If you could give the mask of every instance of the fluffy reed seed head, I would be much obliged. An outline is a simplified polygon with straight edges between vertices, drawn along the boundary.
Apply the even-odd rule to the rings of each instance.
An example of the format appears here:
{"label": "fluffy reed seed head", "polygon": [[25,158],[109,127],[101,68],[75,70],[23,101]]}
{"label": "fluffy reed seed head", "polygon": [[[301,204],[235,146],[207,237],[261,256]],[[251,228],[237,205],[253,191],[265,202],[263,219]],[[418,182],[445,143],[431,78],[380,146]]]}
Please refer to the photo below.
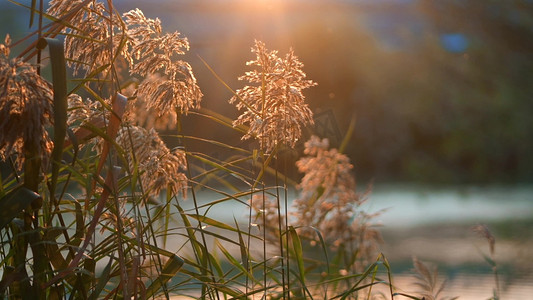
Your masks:
{"label": "fluffy reed seed head", "polygon": [[257,41],[251,51],[256,54],[256,59],[248,62],[247,65],[254,66],[254,70],[245,73],[238,79],[248,81],[250,85],[238,90],[235,96],[230,99],[230,103],[235,103],[236,107],[244,112],[233,122],[234,126],[245,125],[249,127],[248,132],[244,135],[243,139],[254,137],[260,142],[261,147],[267,151],[271,151],[279,144],[286,144],[292,148],[301,136],[301,127],[313,123],[312,113],[305,101],[305,99],[301,91],[317,84],[312,81],[306,79],[306,74],[302,71],[303,65],[294,54],[291,48],[285,58],[277,57],[277,51],[269,51],[263,42]]}
{"label": "fluffy reed seed head", "polygon": [[[68,109],[68,116],[67,123],[69,127],[78,127],[92,119],[98,118],[100,119],[104,119],[104,114],[107,121],[109,118],[110,112],[105,113],[103,108],[100,102],[96,101],[92,101],[88,98],[84,100],[82,97],[76,94],[71,94],[67,97]],[[109,102],[109,100],[105,100],[105,101]]]}
{"label": "fluffy reed seed head", "polygon": [[35,66],[17,58],[9,59],[9,50],[10,38],[7,34],[4,44],[0,44],[0,133],[0,159],[4,160],[14,153],[17,157],[17,166],[21,169],[24,159],[25,144],[30,142],[37,146],[37,150],[45,164],[52,148],[52,143],[45,128],[53,122],[53,93],[51,85],[39,75]]}
{"label": "fluffy reed seed head", "polygon": [[487,225],[483,224],[479,224],[472,227],[472,231],[476,233],[480,236],[486,239],[489,244],[490,254],[493,257],[495,253],[495,246],[496,242],[495,238],[489,229]]}
{"label": "fluffy reed seed head", "polygon": [[162,189],[169,188],[172,193],[181,193],[182,197],[186,199],[187,193],[188,180],[184,172],[187,168],[186,157],[184,150],[177,149],[171,152],[154,129],[148,130],[138,126],[128,126],[120,129],[117,136],[117,142],[125,151],[129,151],[128,163],[131,171],[135,166],[137,161],[138,162],[141,181],[145,190],[151,195],[158,196]]}
{"label": "fluffy reed seed head", "polygon": [[[162,34],[161,21],[157,19],[146,18],[141,10],[136,9],[123,14],[122,18],[114,12],[110,12],[101,2],[92,1],[80,9],[81,0],[70,1],[60,0],[52,0],[48,9],[48,13],[56,17],[66,17],[69,24],[63,31],[66,35],[65,42],[65,52],[75,75],[81,71],[85,71],[85,75],[89,74],[121,57],[130,64],[130,75],[138,75],[144,78],[139,85],[135,94],[145,103],[149,113],[166,120],[170,117],[171,123],[176,123],[178,111],[186,114],[190,109],[199,107],[203,95],[198,85],[191,66],[186,62],[177,58],[189,51],[189,43],[187,38],[181,37],[179,32]],[[134,108],[129,114],[138,114],[142,117],[146,117],[146,113]]]}
{"label": "fluffy reed seed head", "polygon": [[118,198],[118,203],[119,205],[118,210],[113,206],[110,210],[103,213],[101,217],[102,222],[106,225],[100,229],[100,233],[104,233],[107,229],[106,226],[114,230],[118,230],[120,222],[125,233],[129,233],[133,237],[137,237],[136,222],[135,216],[130,216],[129,212],[126,206],[127,203],[126,198],[120,197],[122,198]]}
{"label": "fluffy reed seed head", "polygon": [[[381,237],[378,231],[368,224],[370,216],[358,210],[359,205],[364,202],[365,198],[356,192],[356,182],[352,172],[353,166],[347,156],[341,153],[336,149],[329,149],[329,139],[321,139],[314,135],[305,144],[305,156],[296,162],[299,171],[305,173],[299,185],[301,191],[300,197],[293,202],[295,223],[318,228],[326,239],[335,247],[342,245],[352,245],[357,246],[363,257],[372,255],[377,248],[377,244],[381,242]],[[301,234],[315,240],[317,235],[308,227],[302,227]]]}
{"label": "fluffy reed seed head", "polygon": [[68,65],[73,68],[73,74],[77,75],[80,71],[84,71],[86,76],[99,68],[111,63],[118,54],[123,55],[127,60],[131,60],[130,54],[126,51],[128,42],[123,33],[123,23],[119,16],[108,11],[103,3],[96,1],[91,1],[84,8],[76,9],[84,1],[80,0],[69,1],[61,0],[52,0],[47,11],[50,15],[59,18],[74,13],[68,21],[69,25],[61,31],[66,34],[65,41],[65,54],[68,59]]}
{"label": "fluffy reed seed head", "polygon": [[352,173],[353,167],[349,159],[346,155],[339,153],[337,149],[329,149],[329,139],[321,139],[314,135],[305,143],[304,156],[295,163],[300,173],[305,173],[299,186],[301,190],[301,196],[297,201],[301,209],[316,203],[307,200],[319,197],[324,200],[320,207],[314,206],[313,208],[318,210],[316,214],[321,214],[332,209],[334,207],[345,207],[351,205],[359,205],[363,199],[356,193],[356,182]]}
{"label": "fluffy reed seed head", "polygon": [[135,97],[136,98],[128,102],[127,106],[124,120],[129,123],[144,127],[149,129],[153,128],[157,130],[164,130],[175,129],[177,125],[177,115],[174,113],[169,113],[159,116],[154,110],[149,108],[150,102],[146,102],[144,98]]}
{"label": "fluffy reed seed head", "polygon": [[133,59],[130,72],[132,74],[139,75],[145,78],[140,84],[137,91],[137,96],[147,104],[147,108],[154,111],[159,117],[169,114],[176,120],[178,111],[185,114],[191,109],[199,107],[203,95],[199,88],[191,66],[186,62],[176,58],[185,54],[189,49],[189,43],[187,38],[181,37],[179,32],[162,34],[161,25],[159,19],[146,18],[140,9],[136,9],[128,12],[123,15],[127,28],[126,34],[131,42],[131,51]]}

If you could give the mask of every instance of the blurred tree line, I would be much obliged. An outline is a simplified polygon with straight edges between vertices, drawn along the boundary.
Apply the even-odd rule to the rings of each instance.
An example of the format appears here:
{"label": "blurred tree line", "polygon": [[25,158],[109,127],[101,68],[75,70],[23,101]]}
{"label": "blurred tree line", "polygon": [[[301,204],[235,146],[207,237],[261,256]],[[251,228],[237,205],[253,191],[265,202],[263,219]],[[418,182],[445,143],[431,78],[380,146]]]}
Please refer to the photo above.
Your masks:
{"label": "blurred tree line", "polygon": [[[185,59],[191,62],[205,96],[202,105],[230,117],[238,114],[227,101],[232,95],[214,77],[196,55],[201,55],[234,90],[244,86],[236,78],[248,70],[244,63],[254,57],[249,51],[255,38],[265,41],[269,49],[278,49],[283,56],[291,46],[304,63],[308,77],[320,84],[305,93],[314,111],[332,111],[339,128],[344,132],[354,115],[357,121],[354,134],[346,151],[355,164],[358,180],[395,181],[453,184],[464,183],[531,183],[533,179],[533,59],[533,2],[525,0],[424,0],[402,1],[282,1],[284,8],[268,6],[269,1],[234,1],[234,6],[222,1],[158,1],[156,5],[149,1],[115,1],[122,12],[139,6],[148,17],[161,17],[164,30],[179,30],[191,40],[191,54]],[[232,132],[214,124],[204,125],[205,119],[191,115],[183,120],[185,133],[215,139]],[[28,32],[27,27],[20,26],[20,18],[26,24],[27,14],[17,18],[3,8],[0,33],[9,32],[14,23]],[[229,143],[238,142],[240,136],[229,136],[223,139]]]}
{"label": "blurred tree line", "polygon": [[[330,102],[343,128],[354,113],[357,119],[356,131],[348,151],[355,163],[359,178],[367,180],[417,181],[437,183],[466,183],[531,182],[533,178],[533,37],[533,5],[532,1],[442,0],[417,1],[399,11],[397,5],[383,4],[361,12],[382,13],[385,18],[404,13],[408,21],[393,23],[388,29],[393,37],[408,42],[391,50],[383,47],[374,33],[361,27],[354,27],[349,18],[338,18],[335,25],[316,22],[311,26],[303,26],[295,36],[297,52],[307,64],[309,76],[320,83],[315,91],[320,96],[311,95],[316,108]],[[445,38],[453,34],[457,39],[455,49],[446,49]]]}

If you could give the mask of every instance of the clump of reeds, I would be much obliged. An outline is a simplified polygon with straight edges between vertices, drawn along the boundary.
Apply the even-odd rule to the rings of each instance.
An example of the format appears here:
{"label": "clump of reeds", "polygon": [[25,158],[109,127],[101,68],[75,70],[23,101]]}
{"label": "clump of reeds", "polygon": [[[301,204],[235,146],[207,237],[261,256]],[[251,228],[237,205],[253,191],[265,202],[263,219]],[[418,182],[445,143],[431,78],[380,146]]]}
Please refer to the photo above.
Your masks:
{"label": "clump of reeds", "polygon": [[[293,228],[293,234],[298,234],[298,238],[308,241],[307,248],[312,249],[319,249],[328,260],[328,252],[333,251],[335,264],[330,271],[329,262],[315,267],[322,268],[337,278],[349,278],[355,274],[361,273],[379,255],[379,245],[382,241],[381,234],[371,222],[373,216],[361,209],[360,205],[366,201],[367,193],[361,194],[356,192],[356,184],[353,172],[353,166],[347,156],[330,147],[327,139],[321,139],[313,135],[305,144],[304,156],[296,162],[298,168],[304,175],[299,185],[300,196],[294,201],[289,209],[290,216],[280,215],[280,202],[273,197],[257,196],[251,202],[254,212],[254,222],[265,228],[265,238],[274,244],[285,244],[281,236],[284,230],[279,230],[281,220],[288,218],[289,227],[285,229],[285,235]],[[319,286],[320,293],[327,291],[327,285]],[[351,280],[347,279],[345,282],[349,290]],[[339,287],[339,282],[334,280],[334,286]],[[287,239],[285,247],[291,243]],[[298,264],[298,255],[293,253],[297,256],[295,260]]]}
{"label": "clump of reeds", "polygon": [[[180,59],[189,49],[189,41],[178,32],[164,33],[160,20],[148,18],[138,9],[122,14],[115,10],[112,1],[80,0],[52,0],[47,11],[32,2],[31,12],[41,15],[36,33],[39,38],[16,58],[9,58],[12,44],[8,36],[0,49],[0,160],[16,159],[16,164],[7,178],[0,178],[0,220],[3,245],[0,249],[0,265],[4,271],[0,283],[0,295],[10,298],[41,299],[79,298],[83,299],[116,298],[141,299],[165,297],[181,293],[204,299],[266,297],[275,298],[310,298],[334,294],[336,298],[357,297],[358,291],[369,288],[381,281],[376,277],[382,264],[390,277],[390,269],[385,259],[378,254],[379,232],[369,223],[372,217],[359,208],[367,196],[357,193],[352,163],[341,151],[329,148],[327,140],[313,136],[306,144],[305,155],[296,165],[304,176],[299,186],[301,193],[289,215],[288,180],[275,163],[281,147],[294,147],[301,138],[303,128],[313,123],[313,114],[302,91],[317,84],[306,77],[302,64],[291,49],[283,58],[258,40],[251,49],[256,58],[246,63],[254,68],[239,78],[249,84],[235,91],[230,101],[242,113],[235,121],[200,107],[202,93],[189,63]],[[243,132],[243,139],[257,139],[259,147],[250,151],[219,141],[181,135],[180,119],[190,112]],[[226,201],[239,201],[253,209],[263,233],[257,235],[249,228],[240,230],[239,223],[225,224],[208,215]],[[234,153],[226,158],[215,158],[203,153],[188,151],[185,140],[198,139],[211,147],[221,147]],[[53,78],[51,84],[39,74],[40,53],[47,45],[50,52]],[[200,205],[195,193],[202,188],[215,191],[221,198]],[[171,150],[157,129],[175,129],[179,133],[172,136],[180,145]],[[312,248],[321,245],[325,261],[317,261]],[[67,90],[67,66],[75,78],[72,90]],[[182,199],[191,197],[193,209],[184,209]],[[262,254],[252,253],[253,243],[263,245]],[[267,242],[279,249],[274,255],[266,251]],[[274,176],[275,186],[267,185],[266,174]],[[229,188],[230,192],[212,184],[212,180]],[[171,238],[175,248],[165,247]],[[234,184],[228,176],[247,186]],[[331,250],[337,255],[330,263]],[[64,43],[56,35],[64,35]],[[216,245],[215,251],[208,240]]]}

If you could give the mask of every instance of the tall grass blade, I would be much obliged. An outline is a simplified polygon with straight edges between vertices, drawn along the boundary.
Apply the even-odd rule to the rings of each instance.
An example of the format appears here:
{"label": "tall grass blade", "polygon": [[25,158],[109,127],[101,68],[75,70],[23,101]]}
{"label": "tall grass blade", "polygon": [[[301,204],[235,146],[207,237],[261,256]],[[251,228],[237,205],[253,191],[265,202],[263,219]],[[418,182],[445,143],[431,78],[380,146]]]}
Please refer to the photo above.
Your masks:
{"label": "tall grass blade", "polygon": [[295,253],[298,268],[300,277],[301,277],[302,283],[305,283],[305,270],[303,258],[303,250],[300,238],[293,226],[289,226],[288,230],[291,238],[293,249]]}
{"label": "tall grass blade", "polygon": [[393,296],[401,296],[406,297],[410,299],[417,300],[425,300],[424,296],[423,298],[419,298],[408,294],[397,292],[399,293],[394,293]]}
{"label": "tall grass blade", "polygon": [[342,141],[340,147],[339,145],[338,151],[343,154],[350,140],[355,129],[356,122],[356,118],[357,117],[353,116],[350,122],[349,126],[345,135]]}
{"label": "tall grass blade", "polygon": [[27,207],[33,202],[42,200],[40,195],[25,187],[21,186],[7,193],[4,197],[0,198],[0,228],[4,227],[8,224],[16,217]]}
{"label": "tall grass blade", "polygon": [[164,265],[160,275],[153,281],[147,289],[147,297],[150,298],[156,295],[156,294],[170,279],[174,277],[183,266],[184,262],[181,258],[174,254],[170,256],[168,261]]}
{"label": "tall grass blade", "polygon": [[234,216],[234,221],[238,230],[237,232],[239,237],[239,247],[241,255],[241,259],[243,263],[246,270],[250,270],[251,272],[250,265],[250,260],[249,249],[247,248],[243,238],[241,230],[239,229],[237,220],[236,220]]}
{"label": "tall grass blade", "polygon": [[319,238],[319,241],[323,251],[325,257],[327,270],[327,273],[329,276],[330,272],[330,266],[327,248],[325,241],[322,235],[322,234],[318,228],[311,226],[311,227],[316,233]]}
{"label": "tall grass blade", "polygon": [[191,111],[189,113],[205,117],[215,122],[243,133],[247,132],[248,128],[247,127],[243,125],[233,126],[233,120],[225,116],[214,111],[208,109],[204,107],[203,107],[199,109],[199,112]]}
{"label": "tall grass blade", "polygon": [[50,288],[50,290],[48,296],[48,300],[60,300],[64,299],[65,289],[63,285],[61,284],[58,285]]}
{"label": "tall grass blade", "polygon": [[303,250],[300,238],[298,234],[293,226],[289,226],[288,231],[291,238],[293,250],[294,250],[296,260],[299,273],[297,277],[301,284],[302,289],[306,291],[312,299],[311,293],[308,290],[305,282],[306,278],[303,254]]}
{"label": "tall grass blade", "polygon": [[[119,93],[116,93],[112,101],[112,112],[107,129],[107,135],[112,139],[110,140],[115,140],[116,137],[120,128],[121,120],[126,108],[127,102],[127,97]],[[99,163],[97,167],[96,174],[99,174],[102,168],[110,149],[110,142],[104,142],[104,146],[101,154]]]}
{"label": "tall grass blade", "polygon": [[189,214],[186,215],[202,223],[222,229],[231,231],[236,232],[238,232],[238,229],[234,228],[229,225],[213,219],[203,215]]}
{"label": "tall grass blade", "polygon": [[[53,94],[54,108],[54,148],[52,154],[52,174],[50,190],[51,198],[55,198],[55,192],[63,148],[67,127],[67,82],[66,65],[63,42],[57,39],[49,38],[41,38],[37,44],[37,48],[43,50],[48,44],[52,71],[52,79],[54,95]],[[35,4],[32,0],[32,7]]]}
{"label": "tall grass blade", "polygon": [[363,288],[360,285],[368,276],[374,272],[376,272],[376,268],[378,265],[379,261],[377,261],[373,263],[368,267],[367,268],[364,273],[363,273],[358,276],[359,278],[353,286],[348,290],[332,298],[333,299],[342,298],[340,299],[345,299],[353,293]]}
{"label": "tall grass blade", "polygon": [[252,280],[255,284],[260,284],[260,281],[256,279],[255,278],[251,272],[246,268],[245,267],[244,263],[245,262],[241,263],[227,250],[219,241],[215,241],[217,246],[228,260],[229,263],[234,266],[243,274],[248,278]]}
{"label": "tall grass blade", "polygon": [[393,297],[393,290],[392,275],[392,271],[389,263],[385,256],[384,256],[381,252],[379,257],[382,259],[383,263],[387,270],[388,280],[389,289],[391,297],[391,299],[395,299]]}
{"label": "tall grass blade", "polygon": [[104,210],[105,205],[112,191],[112,189],[115,185],[115,179],[114,172],[113,168],[109,168],[106,177],[104,184],[103,183],[104,188],[96,205],[96,209],[94,211],[92,219],[87,230],[84,235],[84,241],[80,249],[79,248],[77,253],[69,264],[68,268],[62,271],[46,283],[46,287],[48,287],[68,276],[76,268],[80,262],[93,238],[96,227]]}
{"label": "tall grass blade", "polygon": [[63,257],[61,253],[57,242],[55,242],[57,238],[62,232],[65,229],[61,228],[56,230],[47,230],[43,238],[43,242],[45,243],[46,255],[48,259],[51,264],[55,269],[60,270],[66,268],[68,264],[66,260]]}
{"label": "tall grass blade", "polygon": [[228,89],[232,94],[236,96],[236,98],[252,112],[259,117],[260,113],[260,112],[255,109],[247,102],[243,100],[242,99],[223,79],[214,71],[211,67],[202,57],[198,55],[199,58],[213,75],[214,75],[216,79]]}
{"label": "tall grass blade", "polygon": [[29,24],[30,29],[33,25],[34,21],[34,11],[36,11],[36,0],[32,0],[31,3],[31,10]]}
{"label": "tall grass blade", "polygon": [[109,281],[111,272],[112,266],[114,259],[113,257],[110,257],[108,262],[102,272],[102,273],[98,279],[95,287],[88,299],[89,300],[93,300],[100,299],[100,293],[102,292]]}

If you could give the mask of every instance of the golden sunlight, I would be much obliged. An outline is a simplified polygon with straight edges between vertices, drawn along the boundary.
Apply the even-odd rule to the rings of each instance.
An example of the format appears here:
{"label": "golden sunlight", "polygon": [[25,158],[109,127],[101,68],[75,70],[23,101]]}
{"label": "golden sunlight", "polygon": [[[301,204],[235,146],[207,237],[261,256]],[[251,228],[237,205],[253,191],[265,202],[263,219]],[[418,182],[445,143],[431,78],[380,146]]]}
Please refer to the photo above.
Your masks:
{"label": "golden sunlight", "polygon": [[247,10],[261,11],[266,12],[276,12],[283,11],[286,4],[286,1],[278,0],[242,0],[240,1],[236,1],[239,5]]}

